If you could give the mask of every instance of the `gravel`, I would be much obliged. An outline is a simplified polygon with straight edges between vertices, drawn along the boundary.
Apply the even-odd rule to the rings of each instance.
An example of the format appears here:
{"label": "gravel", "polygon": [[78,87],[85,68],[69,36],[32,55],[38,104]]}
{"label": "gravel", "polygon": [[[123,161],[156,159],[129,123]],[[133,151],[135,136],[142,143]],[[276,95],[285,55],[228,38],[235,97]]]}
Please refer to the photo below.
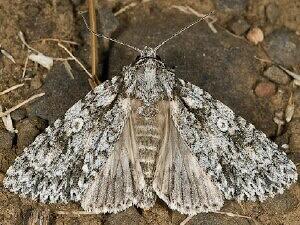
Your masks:
{"label": "gravel", "polygon": [[277,67],[275,66],[271,66],[264,72],[264,76],[268,78],[270,80],[278,84],[288,84],[290,80],[289,76],[283,71]]}

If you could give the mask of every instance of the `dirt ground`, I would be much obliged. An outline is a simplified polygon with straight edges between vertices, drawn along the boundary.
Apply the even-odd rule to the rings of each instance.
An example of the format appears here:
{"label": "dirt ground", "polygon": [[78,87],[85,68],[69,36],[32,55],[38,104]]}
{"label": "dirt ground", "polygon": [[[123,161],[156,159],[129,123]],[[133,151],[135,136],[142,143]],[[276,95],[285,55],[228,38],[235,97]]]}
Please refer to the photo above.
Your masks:
{"label": "dirt ground", "polygon": [[[300,95],[299,82],[278,67],[279,66],[300,75],[300,2],[296,0],[207,0],[171,1],[167,0],[155,1],[150,0],[130,1],[107,0],[98,2],[98,16],[100,31],[136,47],[154,46],[197,18],[196,14],[183,12],[189,8],[199,13],[207,13],[215,9],[214,17],[218,20],[213,25],[217,32],[203,22],[190,29],[164,46],[158,53],[167,65],[175,70],[178,76],[197,85],[206,90],[253,124],[283,148],[300,170]],[[145,211],[133,207],[121,213],[109,215],[81,215],[75,212],[82,210],[78,204],[58,205],[48,205],[37,203],[10,193],[3,187],[2,182],[6,171],[13,161],[36,136],[90,90],[87,74],[74,61],[69,61],[74,79],[68,74],[62,61],[57,58],[69,58],[67,53],[57,45],[58,41],[46,39],[51,38],[76,42],[76,44],[61,42],[90,70],[89,33],[85,27],[79,13],[88,9],[84,0],[46,0],[10,1],[0,0],[0,76],[0,92],[20,83],[25,85],[6,94],[0,94],[0,104],[4,112],[34,95],[42,92],[46,94],[23,106],[10,114],[16,133],[8,131],[4,123],[0,122],[0,224],[6,225],[33,224],[53,224],[57,225],[90,224],[116,225],[123,224],[141,224],[178,225],[187,217],[169,209],[161,200],[152,209]],[[247,216],[248,218],[213,213],[196,215],[186,224],[193,225],[235,225],[266,225],[300,225],[300,189],[299,182],[283,193],[262,203],[256,202],[244,202],[240,204],[233,201],[227,201],[222,211]],[[123,66],[131,63],[136,58],[136,53],[125,47],[101,41],[101,46],[99,79],[104,80],[120,73]],[[55,58],[53,67],[49,70],[31,61],[25,62],[29,51],[22,43],[18,35],[22,31],[28,44],[45,55]],[[246,38],[249,31],[257,27],[264,33],[264,39],[256,45]],[[286,112],[290,113],[294,110],[291,120],[286,121]],[[6,56],[5,51],[14,57],[15,64]]]}

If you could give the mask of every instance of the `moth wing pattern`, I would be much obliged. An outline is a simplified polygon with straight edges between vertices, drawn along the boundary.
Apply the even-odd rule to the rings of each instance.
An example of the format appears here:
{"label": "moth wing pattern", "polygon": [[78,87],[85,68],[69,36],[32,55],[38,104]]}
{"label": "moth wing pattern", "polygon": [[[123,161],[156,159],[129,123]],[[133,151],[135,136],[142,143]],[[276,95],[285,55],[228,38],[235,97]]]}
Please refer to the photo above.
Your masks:
{"label": "moth wing pattern", "polygon": [[296,167],[292,161],[288,159],[285,152],[281,151],[276,144],[267,138],[265,134],[257,129],[240,116],[236,116],[230,108],[219,101],[212,98],[210,94],[204,91],[200,88],[194,85],[179,79],[176,86],[177,92],[171,105],[171,112],[172,118],[177,129],[198,160],[200,165],[205,168],[224,195],[225,199],[248,200],[257,200],[264,201],[268,196],[272,197],[277,193],[282,193],[284,189],[288,187],[297,180],[297,176]]}
{"label": "moth wing pattern", "polygon": [[113,150],[112,145],[118,138],[124,126],[127,116],[123,103],[118,96],[122,79],[119,77],[115,77],[110,81],[106,81],[87,94],[84,98],[72,106],[61,119],[57,119],[53,124],[46,128],[45,132],[39,135],[32,144],[25,148],[23,154],[19,156],[8,170],[4,182],[4,186],[13,192],[42,202],[57,203],[62,202],[66,203],[70,201],[80,201],[83,190],[86,188],[88,182],[99,170],[106,162],[109,156]]}
{"label": "moth wing pattern", "polygon": [[223,195],[216,185],[212,181],[210,175],[206,173],[202,165],[198,164],[198,160],[193,154],[189,146],[185,142],[175,127],[174,123],[170,117],[170,112],[166,121],[164,137],[160,151],[160,155],[157,163],[155,177],[154,176],[153,186],[156,193],[160,198],[166,202],[171,209],[175,209],[184,214],[195,214],[200,212],[217,211],[223,206]]}

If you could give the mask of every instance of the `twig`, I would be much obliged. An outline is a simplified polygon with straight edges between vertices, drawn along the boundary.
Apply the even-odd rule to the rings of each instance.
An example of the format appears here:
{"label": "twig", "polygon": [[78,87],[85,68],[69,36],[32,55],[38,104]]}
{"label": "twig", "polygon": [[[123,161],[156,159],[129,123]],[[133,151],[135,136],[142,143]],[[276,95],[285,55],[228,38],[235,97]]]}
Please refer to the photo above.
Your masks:
{"label": "twig", "polygon": [[136,6],[138,4],[135,2],[133,2],[129,4],[120,9],[116,12],[115,11],[114,15],[117,16],[132,8]]}
{"label": "twig", "polygon": [[26,41],[24,35],[20,30],[18,34],[18,35],[23,44],[30,50],[31,50],[39,54],[43,54],[42,53],[35,49],[30,46]]}
{"label": "twig", "polygon": [[10,92],[11,91],[12,91],[20,87],[24,86],[24,83],[20,83],[22,84],[15,85],[1,92],[0,91],[0,96]]}
{"label": "twig", "polygon": [[29,55],[27,54],[25,61],[22,75],[22,79],[25,77],[28,63],[29,56],[28,58]]}
{"label": "twig", "polygon": [[229,212],[228,212],[217,211],[213,213],[219,214],[226,215],[230,217],[236,217],[250,219],[252,220],[252,218],[248,216],[237,214]]}
{"label": "twig", "polygon": [[65,40],[54,38],[42,38],[44,39],[35,40],[30,43],[43,42],[49,41],[58,42],[65,43],[73,45],[79,45],[79,43],[72,41]]}
{"label": "twig", "polygon": [[87,74],[90,78],[91,79],[93,79],[93,76],[84,66],[69,50],[63,45],[60,43],[58,43],[58,46],[64,49],[71,57],[72,58],[76,61],[79,65]]}
{"label": "twig", "polygon": [[53,213],[60,215],[71,215],[69,214],[74,215],[96,215],[96,213],[89,212],[85,211],[78,211],[74,210],[76,211],[56,211]]}
{"label": "twig", "polygon": [[[92,89],[100,83],[97,77],[98,71],[98,66],[99,62],[98,55],[98,39],[96,35],[91,34],[91,38],[90,40],[91,44],[91,48],[90,50],[92,55],[91,59],[92,75]],[[97,24],[96,19],[95,4],[94,0],[88,0],[87,3],[88,4],[89,16],[90,27],[93,32],[97,33]]]}
{"label": "twig", "polygon": [[31,101],[35,99],[43,96],[44,95],[46,94],[44,93],[40,93],[35,95],[34,95],[29,98],[28,99],[13,107],[9,109],[2,113],[1,111],[0,115],[0,119],[1,118],[9,114],[19,108]]}
{"label": "twig", "polygon": [[260,58],[256,56],[254,56],[254,58],[262,62],[274,64],[273,63],[271,60],[267,59]]}
{"label": "twig", "polygon": [[[17,133],[19,132],[15,129],[14,129],[12,120],[10,114],[9,114],[6,116],[2,117],[2,120],[6,129],[7,130],[12,133]],[[2,107],[0,104],[0,114],[2,111]]]}
{"label": "twig", "polygon": [[186,217],[187,218],[183,220],[180,224],[181,225],[185,225],[192,219],[193,215],[190,215]]}
{"label": "twig", "polygon": [[5,50],[3,49],[1,49],[1,44],[0,47],[0,52],[11,61],[14,63],[16,63],[14,57],[9,53]]}
{"label": "twig", "polygon": [[300,75],[293,72],[287,69],[280,65],[279,64],[279,68],[283,70],[289,75],[295,79],[298,80],[300,80]]}

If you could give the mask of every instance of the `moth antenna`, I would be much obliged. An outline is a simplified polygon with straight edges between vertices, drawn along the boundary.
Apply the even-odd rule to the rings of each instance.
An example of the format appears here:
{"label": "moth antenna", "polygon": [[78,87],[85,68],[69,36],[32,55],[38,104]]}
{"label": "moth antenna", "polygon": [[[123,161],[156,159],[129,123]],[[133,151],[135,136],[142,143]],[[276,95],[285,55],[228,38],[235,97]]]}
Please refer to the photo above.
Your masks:
{"label": "moth antenna", "polygon": [[169,41],[183,32],[196,24],[200,22],[215,12],[213,11],[211,11],[211,12],[207,14],[199,19],[195,21],[194,22],[178,31],[167,39],[162,42],[157,46],[153,49],[156,51],[162,46]]}
{"label": "moth antenna", "polygon": [[86,27],[89,31],[90,32],[96,36],[99,37],[110,40],[111,41],[121,45],[126,46],[140,53],[143,51],[141,50],[136,47],[130,45],[126,43],[122,42],[118,40],[104,35],[100,33],[97,33],[92,30],[87,23],[87,22],[84,16],[82,14],[84,13],[82,13],[80,14],[83,19],[84,23]]}

